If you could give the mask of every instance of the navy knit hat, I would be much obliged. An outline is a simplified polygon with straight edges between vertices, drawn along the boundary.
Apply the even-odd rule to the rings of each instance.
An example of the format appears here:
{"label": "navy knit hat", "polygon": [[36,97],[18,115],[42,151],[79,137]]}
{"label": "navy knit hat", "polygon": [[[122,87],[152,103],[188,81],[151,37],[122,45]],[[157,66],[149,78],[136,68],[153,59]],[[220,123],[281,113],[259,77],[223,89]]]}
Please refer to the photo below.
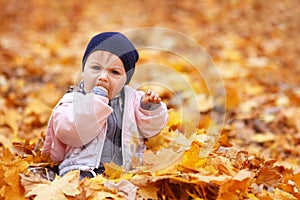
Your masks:
{"label": "navy knit hat", "polygon": [[114,54],[120,58],[124,65],[127,77],[127,79],[126,83],[127,85],[130,81],[134,72],[135,66],[135,64],[138,60],[139,56],[137,51],[134,46],[129,40],[128,38],[121,33],[117,32],[105,32],[98,34],[93,37],[88,44],[82,60],[82,70],[84,70],[84,66],[89,55],[93,52],[97,50],[101,50],[110,52]]}

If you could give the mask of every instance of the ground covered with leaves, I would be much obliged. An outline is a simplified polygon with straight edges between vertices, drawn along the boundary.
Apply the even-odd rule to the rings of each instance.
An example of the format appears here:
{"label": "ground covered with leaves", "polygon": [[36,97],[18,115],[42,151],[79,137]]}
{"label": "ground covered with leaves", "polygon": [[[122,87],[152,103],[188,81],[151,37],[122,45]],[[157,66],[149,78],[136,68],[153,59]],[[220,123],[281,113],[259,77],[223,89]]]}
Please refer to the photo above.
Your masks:
{"label": "ground covered with leaves", "polygon": [[[299,85],[300,62],[298,58],[300,51],[299,40],[300,2],[291,0],[266,2],[261,0],[231,1],[169,1],[89,1],[83,4],[82,1],[57,1],[30,0],[22,4],[15,0],[0,1],[0,93],[0,199],[176,199],[300,199],[300,107],[300,89]],[[52,109],[66,90],[80,78],[80,69],[81,57],[88,39],[96,33],[103,31],[124,31],[147,27],[162,27],[186,35],[204,48],[220,72],[226,93],[225,110],[210,103],[211,92],[206,84],[213,74],[205,74],[197,79],[195,69],[187,60],[176,57],[171,53],[150,49],[141,49],[138,67],[148,63],[167,66],[185,77],[190,87],[186,87],[175,82],[177,76],[168,76],[167,80],[173,85],[173,91],[163,88],[157,88],[170,109],[170,119],[168,124],[159,135],[147,141],[148,150],[143,155],[144,166],[136,166],[135,171],[127,172],[112,163],[105,164],[106,173],[91,179],[79,180],[78,171],[71,172],[63,177],[54,176],[49,169],[48,173],[37,172],[53,165],[46,155],[41,155],[45,129]],[[189,96],[185,91],[191,89],[195,92],[199,106],[194,108],[200,116],[196,128],[182,116],[178,104],[175,100],[178,96],[188,104]],[[173,41],[165,35],[152,35],[148,34],[136,38],[146,44],[152,41],[170,46],[175,44],[187,52],[192,50],[182,41]],[[29,170],[31,166],[35,166],[36,171]],[[143,81],[153,78],[145,76]]]}

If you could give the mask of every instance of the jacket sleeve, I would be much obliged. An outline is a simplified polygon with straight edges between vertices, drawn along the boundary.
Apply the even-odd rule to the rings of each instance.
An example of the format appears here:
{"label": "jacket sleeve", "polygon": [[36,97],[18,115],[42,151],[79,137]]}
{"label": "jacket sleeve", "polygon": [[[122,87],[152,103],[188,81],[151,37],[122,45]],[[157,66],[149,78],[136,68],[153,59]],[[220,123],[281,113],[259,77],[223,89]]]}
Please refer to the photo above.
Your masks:
{"label": "jacket sleeve", "polygon": [[168,111],[166,106],[162,101],[159,106],[153,110],[151,109],[145,109],[145,106],[141,107],[141,98],[144,94],[145,93],[141,91],[137,91],[136,93],[136,97],[134,103],[135,112],[135,116],[138,128],[140,133],[143,137],[148,138],[152,137],[158,134],[163,129],[167,122],[169,117],[168,115]]}
{"label": "jacket sleeve", "polygon": [[51,115],[48,123],[44,145],[42,152],[48,154],[50,154],[50,157],[53,162],[59,162],[63,160],[65,155],[66,147],[66,145],[59,141],[55,136],[53,129],[53,119],[52,115]]}
{"label": "jacket sleeve", "polygon": [[98,95],[91,93],[84,95],[77,92],[73,92],[68,95],[73,95],[70,101],[63,102],[54,110],[53,115],[53,130],[55,135],[58,140],[67,145],[73,147],[79,147],[84,145],[88,143],[100,134],[104,132],[105,127],[107,118],[112,113],[112,108],[108,104],[108,98]]}

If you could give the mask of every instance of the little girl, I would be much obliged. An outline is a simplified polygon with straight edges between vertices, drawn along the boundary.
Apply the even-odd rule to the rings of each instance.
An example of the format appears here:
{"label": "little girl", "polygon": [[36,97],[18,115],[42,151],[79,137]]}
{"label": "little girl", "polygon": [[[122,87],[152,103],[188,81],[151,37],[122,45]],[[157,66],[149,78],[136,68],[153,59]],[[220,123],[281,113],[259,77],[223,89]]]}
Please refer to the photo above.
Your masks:
{"label": "little girl", "polygon": [[49,153],[53,161],[59,163],[59,175],[62,176],[72,170],[80,170],[80,174],[81,178],[88,177],[93,177],[104,172],[104,168],[103,163],[112,161],[118,165],[123,166],[126,170],[130,170],[133,158],[141,159],[145,147],[143,139],[154,136],[160,132],[168,121],[168,115],[166,106],[161,100],[158,94],[149,90],[146,92],[138,91],[127,85],[130,81],[135,69],[135,64],[138,60],[139,55],[132,43],[123,34],[116,32],[104,32],[93,37],[87,47],[82,60],[82,80],[77,87],[73,87],[62,97],[53,111],[48,124],[43,153]]}

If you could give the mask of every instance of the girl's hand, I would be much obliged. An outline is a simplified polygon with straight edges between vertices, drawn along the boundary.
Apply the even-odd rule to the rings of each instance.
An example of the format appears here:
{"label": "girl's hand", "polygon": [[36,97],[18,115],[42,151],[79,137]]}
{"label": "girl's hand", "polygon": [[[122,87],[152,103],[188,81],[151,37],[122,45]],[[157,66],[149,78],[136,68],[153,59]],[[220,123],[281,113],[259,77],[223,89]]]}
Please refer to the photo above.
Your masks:
{"label": "girl's hand", "polygon": [[157,93],[152,91],[148,89],[144,96],[143,96],[141,100],[143,104],[151,103],[160,104],[161,100],[161,99]]}

